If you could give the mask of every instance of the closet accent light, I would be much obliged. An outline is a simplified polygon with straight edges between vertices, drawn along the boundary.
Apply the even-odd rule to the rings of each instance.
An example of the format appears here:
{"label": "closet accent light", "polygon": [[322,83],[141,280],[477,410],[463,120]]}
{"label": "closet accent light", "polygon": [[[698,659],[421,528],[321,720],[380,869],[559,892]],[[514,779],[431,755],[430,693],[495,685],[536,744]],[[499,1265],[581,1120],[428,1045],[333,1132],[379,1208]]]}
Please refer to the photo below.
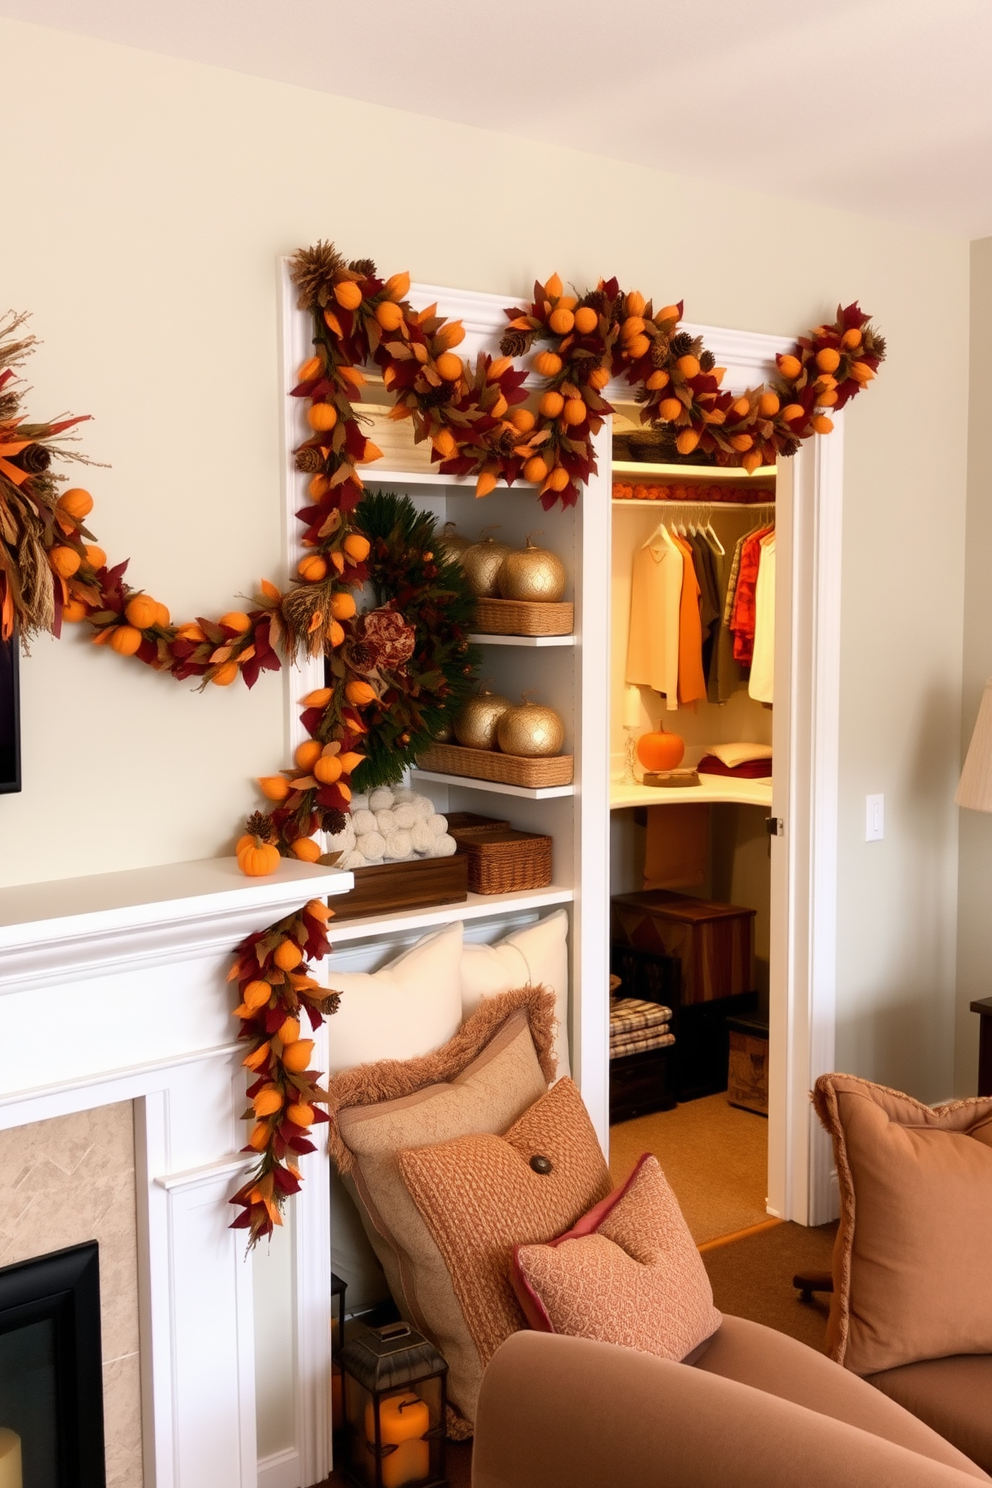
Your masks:
{"label": "closet accent light", "polygon": [[956,804],[970,809],[992,812],[992,678],[986,684],[973,733],[955,797]]}

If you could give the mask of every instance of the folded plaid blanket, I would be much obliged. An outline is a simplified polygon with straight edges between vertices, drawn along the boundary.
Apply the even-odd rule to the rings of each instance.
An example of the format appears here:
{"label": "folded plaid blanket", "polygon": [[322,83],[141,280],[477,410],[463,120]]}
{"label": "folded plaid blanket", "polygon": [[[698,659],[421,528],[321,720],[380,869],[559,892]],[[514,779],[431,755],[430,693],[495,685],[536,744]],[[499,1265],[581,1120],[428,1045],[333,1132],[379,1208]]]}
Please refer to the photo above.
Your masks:
{"label": "folded plaid blanket", "polygon": [[610,1015],[610,1028],[611,1040],[616,1033],[648,1028],[656,1028],[671,1021],[672,1015],[671,1009],[658,1003],[632,998],[615,998],[611,1000]]}
{"label": "folded plaid blanket", "polygon": [[666,1024],[659,1029],[643,1029],[624,1034],[615,1039],[611,1036],[610,1045],[610,1059],[622,1057],[630,1054],[669,1046],[675,1043],[675,1038]]}

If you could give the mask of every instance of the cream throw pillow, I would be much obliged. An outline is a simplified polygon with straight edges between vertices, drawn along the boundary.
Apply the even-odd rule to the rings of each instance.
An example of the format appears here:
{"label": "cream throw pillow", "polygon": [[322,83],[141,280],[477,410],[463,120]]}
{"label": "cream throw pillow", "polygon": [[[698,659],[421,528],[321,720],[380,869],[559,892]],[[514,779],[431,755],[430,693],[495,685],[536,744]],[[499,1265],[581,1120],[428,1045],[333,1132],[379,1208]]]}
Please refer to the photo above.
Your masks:
{"label": "cream throw pillow", "polygon": [[555,993],[558,1028],[555,1041],[558,1077],[568,1076],[570,1072],[568,1041],[569,971],[568,956],[568,911],[561,909],[491,945],[465,942],[462,958],[462,1012],[465,1019],[475,1011],[482,999],[528,984],[546,987]]}

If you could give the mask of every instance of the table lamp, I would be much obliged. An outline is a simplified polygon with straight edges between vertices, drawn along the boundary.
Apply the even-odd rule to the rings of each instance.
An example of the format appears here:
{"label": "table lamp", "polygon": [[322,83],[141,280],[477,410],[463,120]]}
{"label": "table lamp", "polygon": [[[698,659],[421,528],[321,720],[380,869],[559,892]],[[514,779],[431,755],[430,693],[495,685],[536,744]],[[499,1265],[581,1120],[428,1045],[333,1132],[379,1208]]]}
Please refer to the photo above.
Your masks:
{"label": "table lamp", "polygon": [[[992,813],[992,678],[986,684],[964,766],[954,799],[959,806]],[[970,1009],[980,1015],[978,1096],[992,1095],[992,997],[970,1002]]]}
{"label": "table lamp", "polygon": [[992,813],[992,678],[986,684],[965,762],[954,799],[959,806]]}

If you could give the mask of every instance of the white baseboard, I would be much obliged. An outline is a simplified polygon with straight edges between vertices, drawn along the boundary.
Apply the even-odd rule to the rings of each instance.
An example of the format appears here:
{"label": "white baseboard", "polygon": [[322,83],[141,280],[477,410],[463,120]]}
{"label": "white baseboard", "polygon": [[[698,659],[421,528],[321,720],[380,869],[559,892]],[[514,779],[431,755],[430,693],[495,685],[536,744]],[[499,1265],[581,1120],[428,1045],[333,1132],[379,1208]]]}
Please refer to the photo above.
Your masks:
{"label": "white baseboard", "polygon": [[258,1460],[257,1488],[307,1488],[301,1482],[298,1450],[294,1447]]}

